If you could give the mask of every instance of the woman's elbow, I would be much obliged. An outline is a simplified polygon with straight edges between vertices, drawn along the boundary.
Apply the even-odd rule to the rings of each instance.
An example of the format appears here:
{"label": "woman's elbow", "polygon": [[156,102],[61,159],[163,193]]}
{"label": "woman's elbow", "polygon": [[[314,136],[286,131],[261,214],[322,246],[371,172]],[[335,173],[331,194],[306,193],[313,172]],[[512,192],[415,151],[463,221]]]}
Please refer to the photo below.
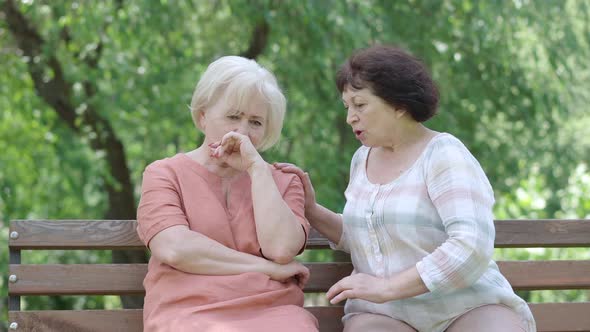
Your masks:
{"label": "woman's elbow", "polygon": [[492,259],[494,250],[493,245],[490,246],[486,245],[481,245],[479,246],[466,246],[465,251],[469,253],[464,261],[463,261],[457,265],[461,268],[456,272],[463,276],[456,279],[458,280],[463,279],[459,288],[468,287],[476,283],[487,270]]}
{"label": "woman's elbow", "polygon": [[163,248],[159,248],[156,250],[152,250],[152,255],[161,262],[170,266],[176,268],[183,264],[182,253],[181,255],[180,251],[172,247],[165,247]]}
{"label": "woman's elbow", "polygon": [[260,250],[265,258],[278,264],[285,264],[289,263],[293,260],[297,253],[282,248],[280,249],[268,251],[268,253],[263,249]]}
{"label": "woman's elbow", "polygon": [[493,251],[493,247],[492,250],[487,250],[483,249],[474,251],[474,258],[472,263],[469,268],[470,273],[466,276],[465,281],[466,286],[470,286],[478,281],[481,277],[487,270],[492,259]]}
{"label": "woman's elbow", "polygon": [[261,245],[261,252],[263,256],[267,259],[279,264],[286,264],[292,261],[300,252],[305,243],[304,240],[288,242],[282,240],[280,241],[275,241],[264,244]]}
{"label": "woman's elbow", "polygon": [[493,257],[494,251],[494,245],[493,240],[480,246],[474,247],[473,250],[474,255],[477,257],[477,261],[481,262],[481,265],[485,266],[487,268],[488,264],[489,264]]}
{"label": "woman's elbow", "polygon": [[270,259],[274,262],[282,265],[290,263],[294,258],[294,256],[284,255],[282,256],[278,256],[273,259]]}

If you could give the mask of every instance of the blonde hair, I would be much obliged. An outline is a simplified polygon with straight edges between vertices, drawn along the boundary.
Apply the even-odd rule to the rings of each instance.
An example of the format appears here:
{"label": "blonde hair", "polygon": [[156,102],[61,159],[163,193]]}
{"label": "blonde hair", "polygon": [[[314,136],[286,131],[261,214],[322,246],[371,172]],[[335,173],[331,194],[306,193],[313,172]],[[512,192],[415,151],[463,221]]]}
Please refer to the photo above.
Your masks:
{"label": "blonde hair", "polygon": [[286,100],[273,74],[259,65],[256,61],[237,56],[224,56],[210,64],[199,80],[192,97],[190,108],[193,121],[196,127],[202,131],[198,121],[200,114],[216,103],[221,97],[224,102],[228,113],[235,113],[244,108],[247,103],[254,97],[259,97],[268,104],[266,129],[262,140],[257,148],[260,152],[268,149],[278,142],[281,133],[286,107]]}

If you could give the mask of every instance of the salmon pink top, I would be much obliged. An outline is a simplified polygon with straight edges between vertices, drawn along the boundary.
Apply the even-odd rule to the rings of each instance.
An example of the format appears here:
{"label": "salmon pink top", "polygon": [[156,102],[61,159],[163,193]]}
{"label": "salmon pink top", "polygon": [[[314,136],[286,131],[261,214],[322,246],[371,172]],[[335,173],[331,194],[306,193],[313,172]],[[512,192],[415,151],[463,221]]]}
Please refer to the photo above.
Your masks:
{"label": "salmon pink top", "polygon": [[[303,308],[303,292],[294,281],[283,283],[272,280],[266,274],[255,272],[221,276],[192,274],[175,269],[152,256],[149,261],[148,272],[144,280],[145,302],[143,313],[144,331],[317,331],[317,319]],[[232,249],[262,257],[260,246],[257,239],[251,192],[251,179],[246,172],[231,183],[229,202],[226,206],[221,183],[221,178],[196,161],[181,153],[169,158],[157,161],[148,166],[143,174],[142,193],[138,209],[138,235],[147,247],[151,239],[162,230],[175,225],[184,225]],[[283,173],[271,167],[274,180],[283,198],[301,223],[307,235],[310,226],[304,216],[304,193],[302,183],[296,175]]]}

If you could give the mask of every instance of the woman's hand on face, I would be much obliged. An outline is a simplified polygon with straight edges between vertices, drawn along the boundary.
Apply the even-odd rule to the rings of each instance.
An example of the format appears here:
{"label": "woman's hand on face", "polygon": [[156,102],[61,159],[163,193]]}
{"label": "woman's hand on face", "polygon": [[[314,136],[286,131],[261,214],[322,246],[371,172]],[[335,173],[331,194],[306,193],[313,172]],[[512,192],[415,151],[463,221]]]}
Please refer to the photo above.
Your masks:
{"label": "woman's hand on face", "polygon": [[383,303],[388,301],[388,297],[389,287],[387,287],[387,279],[379,278],[364,273],[360,273],[345,277],[331,287],[326,294],[326,296],[332,305],[347,299],[361,299],[376,303]]}
{"label": "woman's hand on face", "polygon": [[222,137],[221,141],[213,143],[209,145],[211,157],[219,159],[235,169],[242,171],[248,170],[256,163],[260,162],[264,163],[264,161],[252,143],[249,137],[235,132],[229,132]]}
{"label": "woman's hand on face", "polygon": [[288,163],[273,163],[273,166],[277,169],[283,172],[296,174],[300,179],[303,185],[305,193],[305,210],[306,216],[310,216],[314,208],[316,208],[316,198],[315,191],[312,184],[308,173],[304,171],[298,167],[292,164]]}
{"label": "woman's hand on face", "polygon": [[275,268],[271,271],[270,275],[270,279],[282,282],[286,282],[292,278],[296,280],[300,288],[303,289],[303,288],[309,279],[310,274],[309,269],[302,264],[294,260],[289,263],[283,265],[275,263]]}

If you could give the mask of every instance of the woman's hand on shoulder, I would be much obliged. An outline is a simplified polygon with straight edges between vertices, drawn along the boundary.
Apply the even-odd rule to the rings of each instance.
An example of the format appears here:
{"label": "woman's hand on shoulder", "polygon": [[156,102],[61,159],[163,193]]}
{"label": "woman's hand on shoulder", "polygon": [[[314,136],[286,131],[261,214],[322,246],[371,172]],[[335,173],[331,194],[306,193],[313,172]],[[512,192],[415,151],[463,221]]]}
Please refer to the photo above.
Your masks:
{"label": "woman's hand on shoulder", "polygon": [[359,273],[344,278],[339,281],[330,288],[326,294],[326,296],[330,302],[330,303],[335,304],[347,299],[361,299],[376,303],[383,303],[390,300],[389,292],[391,288],[387,286],[388,279],[380,278],[363,273]]}
{"label": "woman's hand on shoulder", "polygon": [[266,164],[254,146],[248,136],[240,134],[236,132],[229,132],[222,137],[221,141],[213,143],[209,145],[211,157],[220,159],[228,164],[232,168],[242,171],[248,170],[257,163],[262,164]]}
{"label": "woman's hand on shoulder", "polygon": [[272,263],[274,264],[269,274],[270,279],[282,282],[286,282],[293,277],[297,282],[299,286],[302,290],[305,285],[309,279],[310,275],[309,269],[305,266],[297,261],[294,260],[289,263],[285,264]]}
{"label": "woman's hand on shoulder", "polygon": [[289,173],[296,174],[300,179],[303,185],[305,193],[305,213],[308,218],[313,214],[313,210],[317,207],[315,191],[311,182],[309,174],[305,172],[300,168],[293,164],[287,163],[273,163],[273,166],[277,169],[285,173]]}

